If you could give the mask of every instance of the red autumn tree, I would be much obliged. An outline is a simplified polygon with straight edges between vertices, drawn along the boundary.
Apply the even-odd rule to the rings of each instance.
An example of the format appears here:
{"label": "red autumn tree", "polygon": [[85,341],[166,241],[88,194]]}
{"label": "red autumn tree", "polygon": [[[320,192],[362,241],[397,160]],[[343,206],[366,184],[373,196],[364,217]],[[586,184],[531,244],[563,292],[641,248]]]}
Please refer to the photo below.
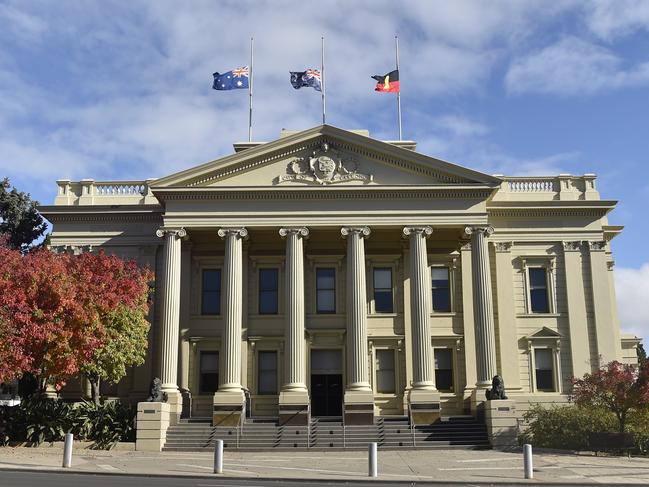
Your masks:
{"label": "red autumn tree", "polygon": [[69,378],[83,370],[93,382],[93,396],[97,398],[99,379],[106,378],[115,382],[125,375],[126,367],[142,363],[146,352],[148,325],[147,321],[149,282],[153,276],[148,270],[138,268],[136,264],[103,253],[78,255],[56,254],[44,249],[21,256],[19,252],[0,243],[0,383],[30,373],[38,378],[40,393],[44,392],[48,383],[60,386]]}
{"label": "red autumn tree", "polygon": [[81,364],[90,359],[93,350],[101,341],[101,332],[98,328],[98,323],[77,298],[79,285],[68,271],[71,256],[55,254],[43,249],[21,256],[19,251],[9,249],[6,245],[0,245],[0,345],[0,381],[9,381],[29,372],[38,378],[40,392],[44,391],[48,382],[58,386],[77,372]]}
{"label": "red autumn tree", "polygon": [[606,408],[615,414],[619,423],[619,432],[624,432],[627,417],[630,411],[649,407],[649,360],[638,366],[623,364],[616,361],[612,361],[597,371],[591,374],[585,374],[582,379],[573,378],[573,399],[578,406],[593,406]]}
{"label": "red autumn tree", "polygon": [[91,359],[82,364],[81,370],[90,381],[93,401],[99,402],[99,387],[101,380],[116,383],[126,375],[128,367],[142,364],[146,356],[149,325],[146,319],[148,308],[149,282],[153,279],[153,274],[147,269],[140,269],[134,261],[125,261],[115,256],[108,256],[102,251],[96,254],[86,253],[72,258],[70,272],[78,283],[83,284],[77,293],[86,310],[91,310],[102,331],[101,343],[93,350]]}

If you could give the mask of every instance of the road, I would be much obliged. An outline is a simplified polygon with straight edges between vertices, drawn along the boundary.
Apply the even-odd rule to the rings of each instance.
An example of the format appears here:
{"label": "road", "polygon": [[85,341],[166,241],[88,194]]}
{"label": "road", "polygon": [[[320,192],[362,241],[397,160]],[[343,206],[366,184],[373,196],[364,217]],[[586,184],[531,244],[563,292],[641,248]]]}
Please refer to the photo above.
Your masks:
{"label": "road", "polygon": [[[153,477],[118,475],[101,475],[72,473],[55,473],[2,470],[0,474],[0,487],[75,487],[79,486],[108,487],[116,486],[121,487],[278,487],[288,485],[309,487],[315,486],[367,485],[375,482],[371,480],[355,481],[331,481],[321,480],[311,481],[296,479],[289,480],[281,479],[266,480],[260,479],[253,479],[249,480],[229,478],[217,478]],[[411,485],[424,486],[438,486],[442,485],[486,487],[490,486],[503,485],[502,483],[470,483],[456,482],[450,483],[442,482],[438,483],[422,482],[384,482],[379,482],[382,487]],[[551,486],[571,486],[604,485],[583,483],[557,484]],[[507,487],[528,486],[530,483],[507,483]],[[622,487],[630,484],[615,484]]]}

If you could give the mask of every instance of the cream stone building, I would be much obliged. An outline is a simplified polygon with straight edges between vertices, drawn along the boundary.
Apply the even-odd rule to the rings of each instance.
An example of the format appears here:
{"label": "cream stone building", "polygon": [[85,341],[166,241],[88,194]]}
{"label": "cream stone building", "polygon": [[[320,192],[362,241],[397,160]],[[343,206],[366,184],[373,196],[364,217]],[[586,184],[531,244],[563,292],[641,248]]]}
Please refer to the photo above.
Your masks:
{"label": "cream stone building", "polygon": [[52,225],[51,248],[71,251],[102,250],[139,261],[156,272],[156,286],[148,360],[108,393],[137,401],[146,397],[152,377],[160,377],[169,400],[173,424],[181,414],[212,418],[214,424],[236,424],[244,414],[278,418],[280,423],[305,424],[309,416],[343,416],[347,424],[371,423],[376,416],[403,415],[418,424],[432,422],[441,415],[475,414],[496,373],[503,377],[509,398],[522,410],[534,402],[565,402],[572,376],[579,376],[612,359],[632,359],[638,340],[619,337],[610,242],[623,228],[608,223],[607,216],[617,202],[600,199],[593,174],[538,177],[491,176],[415,152],[415,141],[375,141],[367,131],[348,131],[325,125],[299,132],[283,132],[278,140],[267,143],[237,143],[233,154],[159,179],[140,181],[59,180],[55,205],[40,208]]}

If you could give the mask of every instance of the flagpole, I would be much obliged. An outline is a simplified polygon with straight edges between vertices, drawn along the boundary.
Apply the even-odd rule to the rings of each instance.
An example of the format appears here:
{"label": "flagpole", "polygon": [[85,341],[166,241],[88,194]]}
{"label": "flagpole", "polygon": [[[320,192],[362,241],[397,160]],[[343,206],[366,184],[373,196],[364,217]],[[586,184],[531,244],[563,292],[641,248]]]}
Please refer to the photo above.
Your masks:
{"label": "flagpole", "polygon": [[[398,118],[399,136],[399,140],[403,140],[402,137],[402,125],[401,108],[400,93],[401,91],[399,86],[399,90],[397,93],[397,106]],[[399,45],[398,36],[395,35],[396,59],[396,65],[397,73],[399,70]],[[400,72],[399,74],[399,80],[401,79]]]}
{"label": "flagpole", "polygon": [[253,60],[254,62],[253,53],[254,40],[251,36],[250,43],[250,62],[249,85],[249,120],[248,141],[251,142],[252,140],[252,121],[253,99]]}
{"label": "flagpole", "polygon": [[325,75],[324,52],[324,35],[321,38],[321,90],[322,102],[322,120],[323,126],[326,122],[326,92]]}

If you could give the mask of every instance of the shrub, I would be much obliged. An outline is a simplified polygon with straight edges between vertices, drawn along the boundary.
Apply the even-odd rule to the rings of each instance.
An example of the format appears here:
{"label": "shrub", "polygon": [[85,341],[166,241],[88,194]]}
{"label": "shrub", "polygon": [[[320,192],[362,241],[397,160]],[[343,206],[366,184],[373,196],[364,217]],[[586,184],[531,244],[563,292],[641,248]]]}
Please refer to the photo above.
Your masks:
{"label": "shrub", "polygon": [[529,443],[537,447],[573,450],[588,450],[588,434],[594,432],[616,431],[616,418],[611,412],[600,408],[578,408],[574,406],[558,406],[544,407],[538,404],[531,407],[525,414],[523,418],[529,427],[519,436],[519,444]]}
{"label": "shrub", "polygon": [[[572,450],[587,450],[591,447],[588,442],[588,433],[605,432],[619,432],[618,420],[614,413],[604,408],[565,406],[558,406],[544,407],[540,405],[534,405],[525,414],[523,418],[527,425],[527,429],[519,435],[519,444],[529,443],[537,447]],[[627,420],[627,431],[634,434],[637,451],[644,454],[649,453],[649,411],[632,411]]]}
{"label": "shrub", "polygon": [[72,432],[76,439],[94,441],[94,448],[105,449],[111,448],[118,441],[135,441],[135,409],[130,406],[114,401],[97,404],[87,401],[73,405],[58,400],[42,399],[25,399],[19,406],[9,407],[0,407],[0,444],[7,444],[11,442],[28,442],[36,445],[46,442],[63,441],[66,432]]}

